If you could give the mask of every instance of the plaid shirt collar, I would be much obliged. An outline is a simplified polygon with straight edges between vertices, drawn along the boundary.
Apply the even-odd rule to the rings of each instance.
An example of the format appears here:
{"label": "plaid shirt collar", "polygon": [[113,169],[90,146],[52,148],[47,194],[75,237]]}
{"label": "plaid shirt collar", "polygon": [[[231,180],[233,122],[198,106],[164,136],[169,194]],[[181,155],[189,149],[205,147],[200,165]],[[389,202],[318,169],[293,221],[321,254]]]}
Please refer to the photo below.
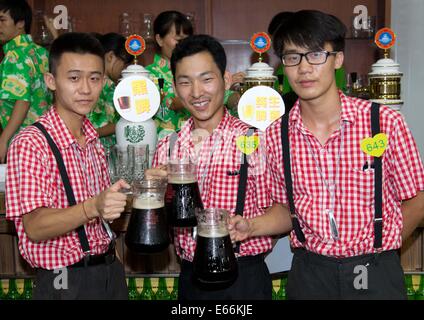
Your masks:
{"label": "plaid shirt collar", "polygon": [[[73,144],[78,145],[77,139],[73,136],[63,120],[57,112],[56,107],[52,106],[48,112],[45,116],[46,121],[48,122],[51,127],[56,128],[54,131],[54,139],[59,149],[65,149],[69,148]],[[84,116],[82,127],[82,129],[85,135],[87,144],[95,140],[98,136],[96,131],[88,119]]]}
{"label": "plaid shirt collar", "polygon": [[[191,138],[191,133],[194,129],[194,122],[193,117],[190,117],[181,129],[179,135],[180,143],[182,150],[190,150],[194,147],[193,142]],[[213,131],[211,137],[217,133],[221,133],[228,129],[232,127],[232,122],[233,124],[234,119],[228,112],[224,107],[224,113],[223,117],[217,127]],[[220,139],[225,139],[221,134]]]}
{"label": "plaid shirt collar", "polygon": [[[339,90],[339,96],[342,110],[341,115],[341,122],[348,122],[353,125],[357,117],[357,107],[353,100],[349,97],[343,94],[343,92]],[[299,129],[302,133],[306,133],[306,129],[303,124],[301,115],[301,111],[300,100],[298,99],[294,105],[290,113],[290,122],[294,124],[293,128],[295,127]]]}

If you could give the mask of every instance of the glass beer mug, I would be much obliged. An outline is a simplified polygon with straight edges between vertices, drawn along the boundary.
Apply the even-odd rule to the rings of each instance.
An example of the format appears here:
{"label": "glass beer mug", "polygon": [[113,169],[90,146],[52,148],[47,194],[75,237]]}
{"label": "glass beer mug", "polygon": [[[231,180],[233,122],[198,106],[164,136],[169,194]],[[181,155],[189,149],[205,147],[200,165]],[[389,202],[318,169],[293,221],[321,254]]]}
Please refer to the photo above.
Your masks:
{"label": "glass beer mug", "polygon": [[193,227],[197,225],[196,215],[195,213],[196,209],[203,209],[203,206],[197,180],[196,165],[188,161],[180,160],[175,160],[168,164],[168,187],[166,197],[166,206],[170,225],[176,227]]}
{"label": "glass beer mug", "polygon": [[198,223],[197,230],[197,243],[193,262],[194,274],[195,278],[199,283],[204,284],[231,285],[237,277],[238,273],[238,267],[229,233],[227,227],[228,211],[221,209],[205,209],[197,212],[197,219]]}
{"label": "glass beer mug", "polygon": [[165,213],[164,196],[166,188],[166,180],[142,180],[133,183],[133,199],[132,212],[125,237],[125,242],[129,249],[140,254],[147,254],[160,252],[167,248],[170,242],[168,230],[167,218]]}

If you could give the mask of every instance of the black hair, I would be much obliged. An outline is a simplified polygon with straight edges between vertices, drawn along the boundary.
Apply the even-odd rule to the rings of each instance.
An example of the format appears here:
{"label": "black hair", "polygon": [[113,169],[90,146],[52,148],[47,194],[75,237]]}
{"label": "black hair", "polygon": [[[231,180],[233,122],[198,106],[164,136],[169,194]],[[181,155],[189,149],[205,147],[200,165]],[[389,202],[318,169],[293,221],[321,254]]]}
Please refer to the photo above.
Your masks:
{"label": "black hair", "polygon": [[178,43],[173,51],[171,58],[171,67],[172,73],[175,79],[176,66],[178,62],[182,60],[183,58],[197,54],[197,53],[206,52],[210,53],[214,61],[218,67],[223,77],[226,69],[226,56],[225,51],[222,45],[214,38],[208,35],[194,35],[186,38],[182,40]]}
{"label": "black hair", "polygon": [[32,10],[28,3],[24,0],[0,0],[0,12],[9,12],[9,13],[15,24],[20,21],[24,21],[25,25],[25,33],[29,35],[31,31],[32,15]]}
{"label": "black hair", "polygon": [[283,19],[273,37],[273,44],[275,52],[281,59],[284,50],[284,46],[289,43],[312,50],[323,50],[325,43],[332,45],[334,51],[343,51],[345,46],[346,26],[335,16],[314,10],[301,10],[303,11],[294,12],[290,17]]}
{"label": "black hair", "polygon": [[271,36],[273,36],[276,31],[277,31],[279,26],[285,21],[291,17],[295,13],[293,12],[283,11],[285,12],[280,12],[273,16],[268,26],[268,34]]}
{"label": "black hair", "polygon": [[96,33],[95,36],[100,42],[102,45],[105,53],[112,51],[115,55],[117,57],[124,61],[125,64],[131,63],[134,58],[126,51],[125,46],[126,39],[123,35],[116,33],[111,32],[103,35]]}
{"label": "black hair", "polygon": [[155,35],[158,34],[162,38],[166,36],[170,31],[173,25],[175,25],[175,29],[177,34],[183,33],[189,36],[193,34],[193,27],[191,23],[183,13],[176,11],[164,11],[159,14],[154,20],[153,29]]}
{"label": "black hair", "polygon": [[95,55],[99,57],[104,61],[104,50],[99,40],[93,36],[87,33],[70,32],[68,33],[64,33],[54,40],[51,46],[49,56],[49,64],[50,72],[54,75],[56,74],[56,70],[60,60],[61,56],[65,53],[91,54]]}

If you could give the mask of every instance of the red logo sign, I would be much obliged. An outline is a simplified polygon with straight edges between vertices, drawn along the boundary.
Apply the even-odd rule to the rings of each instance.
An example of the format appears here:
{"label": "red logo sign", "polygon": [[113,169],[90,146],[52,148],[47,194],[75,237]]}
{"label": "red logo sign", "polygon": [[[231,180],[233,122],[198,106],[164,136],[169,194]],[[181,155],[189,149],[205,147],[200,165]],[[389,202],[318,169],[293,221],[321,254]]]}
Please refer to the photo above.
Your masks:
{"label": "red logo sign", "polygon": [[383,28],[379,30],[378,31],[375,36],[375,40],[374,40],[377,46],[382,49],[388,49],[394,46],[396,40],[396,36],[394,32],[389,28]]}
{"label": "red logo sign", "polygon": [[136,35],[132,35],[127,38],[127,39],[125,43],[125,47],[128,53],[134,56],[136,56],[140,55],[145,51],[146,47],[145,41],[142,36]]}
{"label": "red logo sign", "polygon": [[258,32],[260,33],[255,33],[252,37],[250,41],[250,45],[253,50],[254,51],[258,53],[264,53],[270,49],[271,45],[271,39],[269,35],[267,33],[263,32]]}

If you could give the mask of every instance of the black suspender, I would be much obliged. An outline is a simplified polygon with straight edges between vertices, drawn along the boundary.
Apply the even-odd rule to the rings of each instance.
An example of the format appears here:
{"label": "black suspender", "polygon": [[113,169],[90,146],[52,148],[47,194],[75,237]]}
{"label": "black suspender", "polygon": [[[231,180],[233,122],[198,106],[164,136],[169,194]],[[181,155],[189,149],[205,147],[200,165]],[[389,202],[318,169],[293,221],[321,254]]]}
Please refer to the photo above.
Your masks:
{"label": "black suspender", "polygon": [[288,200],[289,202],[289,209],[291,214],[292,224],[297,238],[301,243],[305,243],[305,238],[304,234],[301,229],[300,224],[296,212],[293,195],[293,191],[291,171],[290,149],[289,142],[289,113],[285,113],[282,118],[281,128],[282,146],[283,155],[284,173],[285,182]]}
{"label": "black suspender", "polygon": [[[43,125],[36,121],[33,125],[39,129],[43,133],[46,138],[49,145],[56,159],[65,190],[67,197],[69,205],[70,206],[76,205],[76,201],[69,179],[63,159],[59,150],[57,146]],[[83,224],[76,229],[83,252],[86,253],[90,252],[89,244],[85,230]]]}
{"label": "black suspender", "polygon": [[[293,190],[291,172],[290,156],[289,133],[289,115],[287,112],[282,118],[281,129],[282,149],[283,153],[284,173],[285,182],[287,194],[292,221],[293,228],[297,238],[301,243],[305,243],[305,236],[301,229],[296,212],[293,195]],[[382,161],[381,157],[374,157],[374,170],[375,174],[374,185],[375,198],[374,227],[374,231],[375,235],[374,240],[374,248],[378,249],[382,247],[382,227],[383,223],[382,218]],[[380,105],[376,103],[372,103],[371,110],[371,129],[373,137],[380,132],[379,113],[379,109]]]}
{"label": "black suspender", "polygon": [[[383,227],[382,214],[382,157],[374,157],[374,171],[375,175],[374,180],[375,204],[374,221],[374,231],[375,235],[374,242],[374,248],[378,249],[382,247],[382,231]],[[371,121],[372,137],[373,137],[380,132],[380,126],[379,111],[380,105],[376,103],[372,103],[371,110]]]}
{"label": "black suspender", "polygon": [[[244,152],[242,158],[242,162],[240,166],[239,181],[237,196],[237,203],[236,205],[235,214],[243,216],[243,214],[245,203],[246,192],[248,173],[248,163],[247,156]],[[246,136],[250,136],[254,133],[255,129],[255,128],[251,127],[248,131],[246,135]],[[239,252],[240,242],[237,242],[234,250],[237,254]]]}

